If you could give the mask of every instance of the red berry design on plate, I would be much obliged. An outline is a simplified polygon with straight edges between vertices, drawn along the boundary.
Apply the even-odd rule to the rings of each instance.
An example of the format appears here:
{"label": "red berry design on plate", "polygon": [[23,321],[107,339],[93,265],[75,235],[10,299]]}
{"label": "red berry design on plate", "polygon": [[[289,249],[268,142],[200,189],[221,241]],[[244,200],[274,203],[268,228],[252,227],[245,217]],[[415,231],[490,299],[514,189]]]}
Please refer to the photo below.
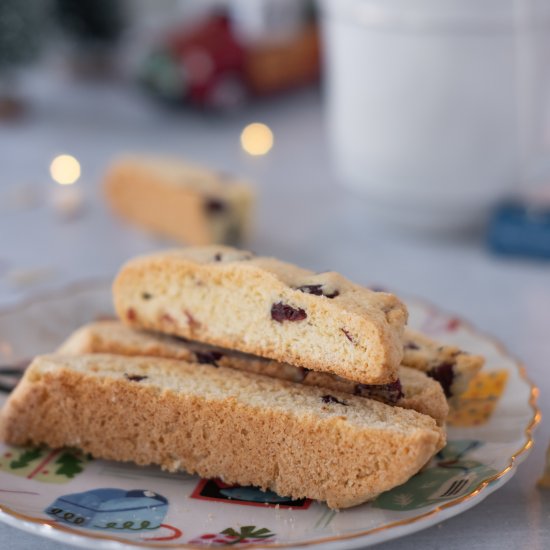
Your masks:
{"label": "red berry design on plate", "polygon": [[208,533],[195,538],[189,541],[189,544],[195,544],[213,546],[221,546],[241,544],[245,544],[261,542],[267,539],[274,540],[275,533],[266,528],[258,528],[255,526],[242,526],[237,530],[232,528],[228,528],[217,534]]}

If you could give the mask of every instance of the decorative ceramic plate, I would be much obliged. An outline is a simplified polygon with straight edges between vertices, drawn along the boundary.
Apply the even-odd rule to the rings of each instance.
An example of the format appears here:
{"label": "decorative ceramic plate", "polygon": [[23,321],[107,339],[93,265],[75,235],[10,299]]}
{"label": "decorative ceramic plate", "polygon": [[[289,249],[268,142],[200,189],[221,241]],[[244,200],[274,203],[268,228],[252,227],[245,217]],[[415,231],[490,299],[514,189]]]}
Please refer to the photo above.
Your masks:
{"label": "decorative ceramic plate", "polygon": [[[292,500],[250,487],[229,486],[218,480],[202,480],[195,476],[168,474],[155,467],[147,468],[93,459],[76,451],[0,446],[0,519],[12,525],[59,541],[96,548],[125,548],[129,546],[175,548],[233,545],[253,547],[285,547],[312,546],[332,550],[362,547],[420,530],[464,511],[479,502],[510,479],[532,445],[532,431],[540,417],[535,404],[537,391],[526,378],[522,367],[499,345],[458,319],[415,300],[408,302],[411,316],[410,324],[444,342],[455,344],[468,351],[482,354],[488,359],[483,374],[474,380],[448,430],[448,445],[433,460],[429,467],[403,485],[383,494],[371,503],[340,512],[331,511],[323,504],[306,499]],[[60,293],[36,299],[0,314],[0,364],[16,366],[36,354],[53,351],[72,330],[89,321],[112,315],[109,285],[104,282],[74,286]],[[10,382],[4,376],[0,383],[6,385]]]}

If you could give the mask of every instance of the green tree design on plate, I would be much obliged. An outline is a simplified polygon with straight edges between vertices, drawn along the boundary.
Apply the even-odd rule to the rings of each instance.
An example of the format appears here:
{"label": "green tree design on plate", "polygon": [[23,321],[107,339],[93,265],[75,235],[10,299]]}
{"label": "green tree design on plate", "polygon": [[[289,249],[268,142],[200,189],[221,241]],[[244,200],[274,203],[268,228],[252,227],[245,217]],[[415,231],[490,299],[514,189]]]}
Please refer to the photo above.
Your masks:
{"label": "green tree design on plate", "polygon": [[69,478],[73,478],[77,474],[83,471],[82,465],[83,461],[81,458],[71,451],[64,451],[55,462],[56,465],[60,465],[56,470],[56,475],[63,475]]}
{"label": "green tree design on plate", "polygon": [[487,465],[465,456],[481,446],[482,442],[475,440],[457,440],[448,442],[447,446],[437,454],[435,464],[415,475],[404,484],[382,494],[373,501],[372,507],[395,511],[401,511],[412,510],[450,500],[471,493],[483,480],[492,476],[496,471]]}
{"label": "green tree design on plate", "polygon": [[93,460],[91,456],[75,449],[51,449],[44,447],[30,447],[0,446],[0,472],[8,473],[35,481],[49,483],[66,483],[70,481],[77,475],[84,471],[87,462]]}
{"label": "green tree design on plate", "polygon": [[41,457],[45,450],[38,448],[33,448],[25,451],[16,459],[12,460],[9,465],[11,469],[19,469],[27,467],[33,461]]}

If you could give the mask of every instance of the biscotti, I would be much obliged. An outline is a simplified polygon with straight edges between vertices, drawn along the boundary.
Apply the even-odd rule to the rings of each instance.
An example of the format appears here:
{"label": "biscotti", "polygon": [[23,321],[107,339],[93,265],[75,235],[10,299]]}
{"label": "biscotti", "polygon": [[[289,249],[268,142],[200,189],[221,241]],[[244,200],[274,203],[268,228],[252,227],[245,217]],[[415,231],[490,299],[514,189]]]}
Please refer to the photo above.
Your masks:
{"label": "biscotti", "polygon": [[318,274],[272,258],[262,257],[228,247],[208,246],[175,250],[137,258],[124,265],[114,283],[113,290],[116,312],[128,326],[171,334],[288,363],[313,370],[332,373],[360,383],[381,384],[395,381],[403,353],[402,335],[407,318],[406,307],[392,294],[372,291],[351,282],[337,273],[329,272]]}
{"label": "biscotti", "polygon": [[440,425],[444,424],[449,408],[441,385],[421,371],[401,366],[398,371],[399,380],[390,384],[376,385],[359,384],[328,373],[317,372],[259,357],[165,335],[134,330],[115,320],[90,323],[75,331],[58,350],[58,354],[72,354],[105,353],[130,356],[147,356],[168,358],[232,368],[306,384],[324,387],[332,391],[339,391],[367,397],[405,408],[409,408],[430,416]]}
{"label": "biscotti", "polygon": [[413,411],[342,393],[327,394],[325,389],[302,385],[226,368],[153,358],[135,358],[98,354],[81,356],[42,356],[34,360],[0,414],[0,439],[12,445],[45,444],[53,447],[74,446],[99,458],[134,462],[141,465],[157,464],[170,471],[183,470],[208,478],[220,477],[227,483],[253,485],[295,498],[307,497],[325,501],[331,508],[344,508],[362,503],[410,478],[445,444],[445,433],[431,418]]}
{"label": "biscotti", "polygon": [[184,244],[199,245],[217,243],[238,244],[246,239],[249,231],[253,201],[253,193],[251,185],[220,173],[173,158],[137,156],[123,157],[112,163],[105,177],[104,191],[108,202],[114,211],[123,218],[161,235],[169,237]]}
{"label": "biscotti", "polygon": [[455,346],[443,345],[414,330],[408,329],[405,332],[404,355],[402,364],[422,371],[439,382],[442,386],[448,399],[458,397],[467,390],[471,381],[484,365],[484,357],[477,355],[472,355]]}

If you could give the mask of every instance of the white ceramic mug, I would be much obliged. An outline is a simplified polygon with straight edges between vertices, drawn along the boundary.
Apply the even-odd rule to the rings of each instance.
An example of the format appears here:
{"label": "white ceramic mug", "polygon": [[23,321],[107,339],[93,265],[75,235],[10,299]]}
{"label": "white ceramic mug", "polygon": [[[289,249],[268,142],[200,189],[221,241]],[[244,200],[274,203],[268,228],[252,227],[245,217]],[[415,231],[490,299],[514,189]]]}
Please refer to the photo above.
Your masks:
{"label": "white ceramic mug", "polygon": [[546,0],[359,0],[324,0],[322,7],[325,49],[327,110],[329,135],[338,179],[364,196],[372,214],[409,227],[444,229],[465,227],[481,220],[493,203],[504,195],[513,191],[535,171],[542,172],[541,159],[550,159],[550,3]]}

